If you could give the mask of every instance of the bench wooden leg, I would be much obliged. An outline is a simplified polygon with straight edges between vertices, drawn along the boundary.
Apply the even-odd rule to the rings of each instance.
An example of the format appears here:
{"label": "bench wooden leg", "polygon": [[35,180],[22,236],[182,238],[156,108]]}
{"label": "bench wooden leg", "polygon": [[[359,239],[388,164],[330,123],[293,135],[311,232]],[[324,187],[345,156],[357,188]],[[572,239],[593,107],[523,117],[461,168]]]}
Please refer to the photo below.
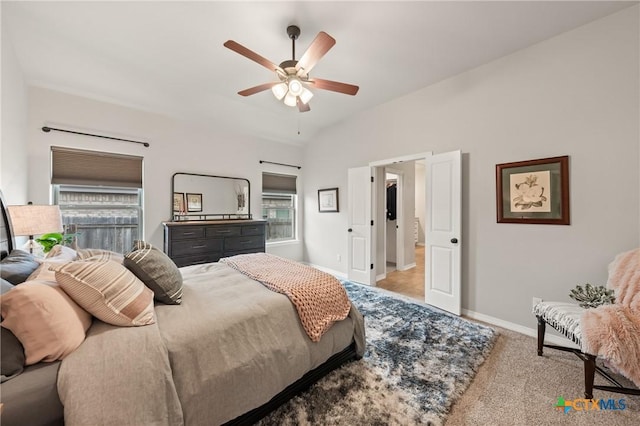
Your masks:
{"label": "bench wooden leg", "polygon": [[594,378],[596,370],[596,356],[588,354],[584,354],[584,364],[585,386],[585,399],[593,399],[593,394]]}
{"label": "bench wooden leg", "polygon": [[538,329],[537,344],[538,344],[537,351],[538,356],[542,356],[543,354],[544,338],[545,337],[546,325],[545,321],[539,316],[537,316],[538,325]]}

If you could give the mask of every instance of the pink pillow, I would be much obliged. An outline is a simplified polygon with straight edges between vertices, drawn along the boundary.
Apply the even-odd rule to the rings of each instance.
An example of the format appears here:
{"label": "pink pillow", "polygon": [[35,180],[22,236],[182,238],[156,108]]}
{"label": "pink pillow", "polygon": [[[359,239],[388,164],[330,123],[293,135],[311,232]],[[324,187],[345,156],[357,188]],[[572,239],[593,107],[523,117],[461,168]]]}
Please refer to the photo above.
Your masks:
{"label": "pink pillow", "polygon": [[49,362],[62,359],[75,350],[84,341],[86,330],[91,326],[92,316],[80,307],[53,281],[34,280],[26,282],[15,287],[0,297],[1,312],[3,319],[1,326],[12,331],[24,347],[26,359],[25,365],[30,365],[42,361]]}

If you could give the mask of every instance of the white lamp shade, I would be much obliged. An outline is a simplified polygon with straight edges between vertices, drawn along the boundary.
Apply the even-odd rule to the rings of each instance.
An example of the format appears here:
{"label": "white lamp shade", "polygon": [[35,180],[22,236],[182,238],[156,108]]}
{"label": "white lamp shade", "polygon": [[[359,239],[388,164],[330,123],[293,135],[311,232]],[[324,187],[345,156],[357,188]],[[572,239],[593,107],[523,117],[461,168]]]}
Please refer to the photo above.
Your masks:
{"label": "white lamp shade", "polygon": [[288,90],[288,87],[286,83],[282,82],[277,84],[272,87],[272,92],[274,95],[278,100],[282,100]]}
{"label": "white lamp shade", "polygon": [[297,103],[296,100],[297,96],[293,95],[290,90],[285,97],[284,100],[285,105],[292,107],[295,107]]}
{"label": "white lamp shade", "polygon": [[30,236],[56,232],[63,232],[63,227],[61,213],[58,205],[19,205],[17,206],[8,206],[9,214],[13,230],[14,236]]}
{"label": "white lamp shade", "polygon": [[289,92],[293,94],[295,96],[299,96],[302,92],[304,88],[301,82],[296,78],[292,77],[291,79],[290,77],[288,84]]}
{"label": "white lamp shade", "polygon": [[308,89],[307,88],[303,88],[302,92],[299,96],[301,101],[303,104],[307,104],[311,99],[313,97],[313,93]]}

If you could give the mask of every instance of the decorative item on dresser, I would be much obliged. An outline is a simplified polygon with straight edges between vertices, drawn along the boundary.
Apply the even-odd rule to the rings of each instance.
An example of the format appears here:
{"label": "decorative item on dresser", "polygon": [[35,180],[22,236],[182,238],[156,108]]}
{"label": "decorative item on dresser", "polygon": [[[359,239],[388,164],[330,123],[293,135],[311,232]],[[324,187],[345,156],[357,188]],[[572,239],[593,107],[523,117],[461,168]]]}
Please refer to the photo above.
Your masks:
{"label": "decorative item on dresser", "polygon": [[164,251],[179,267],[203,263],[216,262],[221,258],[241,254],[261,252],[265,252],[265,233],[266,221],[258,220],[213,220],[209,221],[174,221],[164,222]]}

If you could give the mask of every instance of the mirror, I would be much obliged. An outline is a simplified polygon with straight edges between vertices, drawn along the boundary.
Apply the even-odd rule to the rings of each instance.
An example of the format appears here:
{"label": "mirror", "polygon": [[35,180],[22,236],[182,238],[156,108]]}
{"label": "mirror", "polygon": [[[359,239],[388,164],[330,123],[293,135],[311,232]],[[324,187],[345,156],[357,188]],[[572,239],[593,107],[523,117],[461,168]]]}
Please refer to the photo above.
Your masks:
{"label": "mirror", "polygon": [[172,178],[172,191],[173,195],[172,212],[173,221],[191,220],[251,219],[250,206],[250,182],[246,179],[220,176],[184,173],[175,173]]}

